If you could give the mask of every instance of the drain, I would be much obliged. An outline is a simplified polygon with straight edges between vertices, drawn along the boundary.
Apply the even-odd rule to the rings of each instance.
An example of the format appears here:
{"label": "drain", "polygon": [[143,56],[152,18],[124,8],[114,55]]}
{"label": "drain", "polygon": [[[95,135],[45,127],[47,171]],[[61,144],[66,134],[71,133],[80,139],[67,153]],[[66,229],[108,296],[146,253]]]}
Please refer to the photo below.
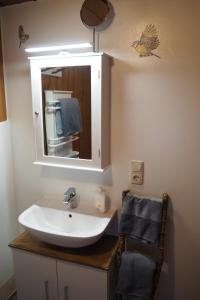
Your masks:
{"label": "drain", "polygon": [[69,214],[69,218],[72,218],[72,216],[73,215]]}

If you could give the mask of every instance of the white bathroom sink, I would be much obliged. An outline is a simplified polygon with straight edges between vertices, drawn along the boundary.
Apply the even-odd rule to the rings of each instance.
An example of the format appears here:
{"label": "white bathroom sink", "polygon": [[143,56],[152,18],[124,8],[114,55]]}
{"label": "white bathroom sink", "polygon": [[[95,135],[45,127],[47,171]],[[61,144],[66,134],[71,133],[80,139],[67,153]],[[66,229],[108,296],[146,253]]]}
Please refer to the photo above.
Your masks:
{"label": "white bathroom sink", "polygon": [[72,247],[76,248],[90,245],[96,242],[103,234],[111,219],[111,217],[95,216],[63,210],[53,208],[49,208],[37,205],[33,205],[21,214],[18,219],[19,223],[29,232],[41,240],[51,244],[67,247]]}

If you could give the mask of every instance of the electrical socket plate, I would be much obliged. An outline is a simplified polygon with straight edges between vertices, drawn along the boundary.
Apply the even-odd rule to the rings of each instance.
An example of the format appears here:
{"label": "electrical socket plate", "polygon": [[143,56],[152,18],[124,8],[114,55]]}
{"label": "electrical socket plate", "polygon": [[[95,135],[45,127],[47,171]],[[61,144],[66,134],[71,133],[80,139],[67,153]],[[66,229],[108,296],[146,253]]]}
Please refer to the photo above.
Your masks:
{"label": "electrical socket plate", "polygon": [[137,160],[133,160],[132,162],[131,160],[131,184],[133,184],[142,185],[144,180],[144,162],[142,161]]}
{"label": "electrical socket plate", "polygon": [[133,184],[142,185],[143,183],[143,172],[131,172],[131,183]]}

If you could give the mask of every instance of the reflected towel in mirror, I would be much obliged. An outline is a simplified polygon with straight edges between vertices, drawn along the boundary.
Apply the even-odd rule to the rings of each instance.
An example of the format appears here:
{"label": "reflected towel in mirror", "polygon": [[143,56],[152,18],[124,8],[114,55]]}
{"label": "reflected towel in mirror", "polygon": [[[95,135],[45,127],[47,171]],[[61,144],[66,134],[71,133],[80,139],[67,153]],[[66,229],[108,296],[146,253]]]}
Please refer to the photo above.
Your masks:
{"label": "reflected towel in mirror", "polygon": [[[63,128],[62,124],[61,111],[60,109],[59,109],[55,111],[55,116],[56,128],[56,132],[58,136],[59,137],[63,136]],[[60,107],[60,103],[59,102],[54,106],[59,107]]]}
{"label": "reflected towel in mirror", "polygon": [[62,99],[57,99],[59,100],[61,111],[60,109],[61,114],[62,126],[63,135],[66,136],[74,134],[77,132],[82,132],[82,118],[80,109],[80,105],[78,99],[74,98],[64,98]]}

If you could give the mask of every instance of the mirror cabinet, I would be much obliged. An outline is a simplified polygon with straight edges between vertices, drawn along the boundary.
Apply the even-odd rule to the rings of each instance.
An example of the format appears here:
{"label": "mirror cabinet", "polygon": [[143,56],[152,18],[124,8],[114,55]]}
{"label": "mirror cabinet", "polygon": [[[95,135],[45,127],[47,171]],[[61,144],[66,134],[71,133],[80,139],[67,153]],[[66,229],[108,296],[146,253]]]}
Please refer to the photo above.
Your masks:
{"label": "mirror cabinet", "polygon": [[36,149],[36,164],[79,169],[102,171],[110,164],[110,85],[111,57],[102,53],[83,53],[81,54],[61,55],[37,57],[30,58],[33,108],[33,116],[35,133]]}

